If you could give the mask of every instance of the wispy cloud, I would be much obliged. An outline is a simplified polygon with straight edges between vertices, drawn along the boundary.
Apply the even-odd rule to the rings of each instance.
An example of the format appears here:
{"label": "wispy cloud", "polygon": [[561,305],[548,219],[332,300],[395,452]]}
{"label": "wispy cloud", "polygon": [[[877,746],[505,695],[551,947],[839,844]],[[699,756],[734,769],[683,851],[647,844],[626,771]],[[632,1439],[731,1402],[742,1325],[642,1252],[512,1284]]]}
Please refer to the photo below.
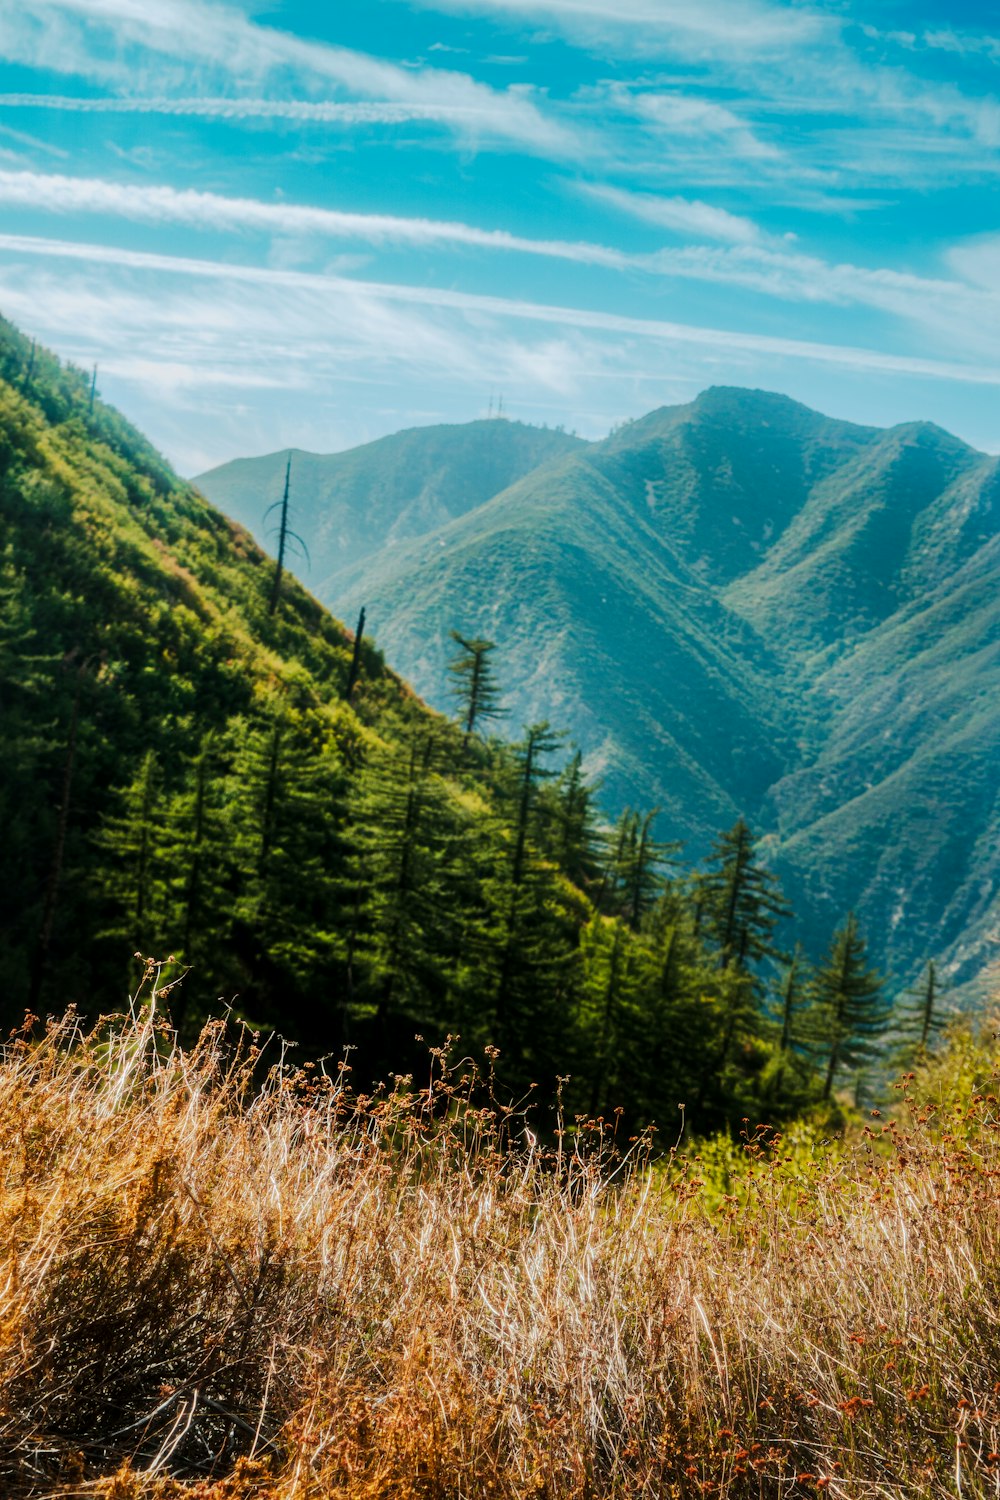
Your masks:
{"label": "wispy cloud", "polygon": [[37,137],[5,125],[0,125],[0,135],[21,145],[29,148],[60,159],[65,159],[69,158],[69,152]]}
{"label": "wispy cloud", "polygon": [[964,58],[984,57],[989,61],[1000,61],[1000,37],[985,32],[962,30],[949,27],[935,27],[918,31],[901,29],[881,31],[872,26],[863,26],[862,31],[871,38],[891,43],[908,51],[938,51]]}
{"label": "wispy cloud", "polygon": [[[393,318],[385,309],[396,306],[457,311],[472,320],[486,316],[508,329],[513,321],[559,326],[564,329],[613,334],[658,344],[693,346],[705,351],[745,352],[863,370],[1000,386],[1000,363],[975,364],[892,353],[863,347],[646,318],[489,295],[216,262],[0,233],[0,253],[154,272],[195,280],[266,288],[270,296],[279,289],[312,296],[314,309],[326,309],[313,328],[314,344],[336,310],[360,305],[379,320],[377,337],[384,340],[383,358],[393,358]],[[196,320],[179,318],[176,307],[162,314],[165,328],[174,328],[174,338],[187,341],[190,329],[198,337]],[[274,301],[262,300],[273,311],[274,329],[289,335]],[[233,304],[246,306],[238,296]],[[430,359],[433,342],[426,347]]]}
{"label": "wispy cloud", "polygon": [[653,128],[669,139],[700,140],[710,142],[714,149],[725,148],[729,153],[746,160],[779,160],[783,154],[773,145],[761,139],[744,118],[729,108],[694,93],[653,89],[636,90],[618,83],[611,90],[612,101],[631,110],[642,125]]}
{"label": "wispy cloud", "polygon": [[948,255],[949,263],[955,271],[969,282],[1000,296],[1000,234],[987,234],[974,237],[951,248]]}
{"label": "wispy cloud", "polygon": [[497,91],[460,72],[434,68],[405,68],[361,52],[308,39],[256,23],[234,7],[209,0],[119,0],[37,0],[27,9],[20,0],[0,0],[0,51],[8,60],[89,78],[126,92],[156,95],[155,81],[163,82],[164,62],[172,63],[171,83],[219,81],[246,86],[270,81],[286,93],[338,87],[362,98],[430,108],[468,110],[473,114],[453,121],[467,140],[475,135],[497,138],[534,153],[575,154],[580,144],[568,127],[552,119],[522,90]]}
{"label": "wispy cloud", "polygon": [[472,125],[489,121],[490,111],[483,106],[412,103],[401,104],[388,101],[339,102],[256,98],[191,98],[93,97],[16,93],[0,94],[0,108],[26,108],[90,114],[155,115],[212,119],[238,122],[244,120],[288,120],[306,124],[335,125],[395,124],[425,121]]}
{"label": "wispy cloud", "polygon": [[1000,301],[973,282],[915,275],[888,268],[829,262],[759,234],[751,221],[695,201],[662,199],[601,187],[589,191],[620,209],[671,220],[675,231],[711,233],[724,244],[693,243],[639,254],[592,242],[537,239],[457,221],[352,212],[281,202],[271,202],[158,186],[0,168],[0,203],[62,215],[111,215],[152,225],[179,223],[198,230],[263,233],[279,244],[312,236],[364,244],[369,249],[396,244],[421,249],[475,250],[556,260],[607,270],[740,287],[784,302],[871,307],[920,325],[936,328],[952,349],[971,333],[976,344],[988,333],[1000,335]]}
{"label": "wispy cloud", "polygon": [[643,52],[669,42],[675,48],[699,55],[709,48],[712,52],[746,50],[759,54],[818,38],[830,25],[818,10],[769,3],[765,0],[714,0],[710,3],[699,3],[695,0],[419,0],[428,8],[498,16],[517,16],[532,21],[554,23],[574,37],[585,39],[631,31],[634,47]]}
{"label": "wispy cloud", "polygon": [[371,245],[390,242],[421,246],[469,247],[534,255],[621,270],[638,263],[637,258],[607,247],[579,242],[532,239],[497,229],[482,229],[465,223],[381,214],[361,214],[281,202],[229,197],[213,193],[44,173],[0,171],[0,202],[60,214],[109,214],[151,224],[180,223],[206,230],[256,230],[272,235],[321,235],[339,239],[360,239]]}
{"label": "wispy cloud", "polygon": [[677,196],[668,197],[622,189],[608,184],[579,184],[579,190],[589,197],[645,222],[686,235],[734,243],[750,243],[761,239],[760,227],[750,219],[706,203]]}

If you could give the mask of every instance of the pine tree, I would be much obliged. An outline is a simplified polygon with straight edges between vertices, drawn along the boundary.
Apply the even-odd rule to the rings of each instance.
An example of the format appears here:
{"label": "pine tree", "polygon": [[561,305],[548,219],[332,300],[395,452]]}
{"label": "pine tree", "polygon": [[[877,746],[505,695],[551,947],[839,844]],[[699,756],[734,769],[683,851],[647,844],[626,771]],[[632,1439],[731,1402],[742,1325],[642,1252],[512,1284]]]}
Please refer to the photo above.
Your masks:
{"label": "pine tree", "polygon": [[765,1081],[773,1109],[803,1108],[816,1094],[818,1085],[810,1057],[810,1038],[816,1029],[813,1011],[815,1000],[812,976],[799,944],[782,974],[770,1009],[775,1035],[773,1057]]}
{"label": "pine tree", "polygon": [[332,1042],[340,1022],[335,1018],[334,971],[342,940],[337,921],[337,875],[342,862],[344,768],[326,720],[292,714],[284,704],[271,704],[272,718],[254,724],[235,720],[228,733],[229,763],[226,794],[233,855],[235,891],[232,910],[233,948],[248,978],[243,993],[286,1027],[295,1014]]}
{"label": "pine tree", "polygon": [[568,1026],[568,995],[572,988],[571,959],[576,936],[566,920],[562,898],[550,867],[541,859],[532,841],[540,785],[550,774],[543,761],[555,748],[558,740],[545,721],[528,727],[523,740],[512,748],[509,799],[508,852],[486,889],[493,913],[495,971],[492,1037],[507,1055],[514,1074],[520,1064],[535,1060],[537,1073],[549,1069],[560,1052],[559,1033]]}
{"label": "pine tree", "polygon": [[678,1119],[678,1106],[694,1112],[705,1060],[719,1053],[720,1018],[714,996],[718,976],[706,967],[687,906],[678,890],[667,888],[644,926],[637,952],[637,971],[629,1030],[624,1039],[624,1070],[633,1088],[628,1103],[636,1113],[636,1123],[645,1125],[653,1121],[669,1126]]}
{"label": "pine tree", "polygon": [[598,910],[621,915],[635,931],[639,929],[645,916],[653,907],[663,890],[665,867],[680,846],[653,839],[653,826],[659,810],[655,808],[645,816],[626,808],[613,833],[606,838],[607,855],[605,868],[597,899]]}
{"label": "pine tree", "polygon": [[775,877],[757,862],[754,837],[743,818],[716,841],[708,861],[709,869],[697,878],[697,925],[700,936],[714,945],[721,974],[718,992],[725,1019],[717,1053],[706,1061],[699,1085],[698,1104],[704,1103],[710,1080],[721,1076],[731,1061],[737,1044],[760,1035],[763,986],[757,967],[762,960],[782,957],[774,941],[774,931],[780,919],[790,913]]}
{"label": "pine tree", "polygon": [[781,957],[774,940],[774,931],[780,920],[789,914],[789,908],[782,895],[778,880],[756,860],[755,839],[742,816],[733,827],[716,841],[708,861],[709,870],[700,877],[701,921],[703,930],[717,945],[719,968],[735,967],[741,974],[749,974],[752,966],[763,959]]}
{"label": "pine tree", "polygon": [[590,1082],[586,1111],[593,1117],[629,1102],[630,1085],[622,1080],[621,1069],[624,1060],[624,1038],[629,1032],[629,1012],[632,1008],[635,971],[635,939],[627,924],[620,919],[595,916],[581,934],[580,946],[582,969],[581,986],[584,1063]]}
{"label": "pine tree", "polygon": [[[28,1005],[33,1012],[38,1009],[50,963],[53,934],[65,869],[67,841],[73,808],[78,765],[81,714],[85,681],[91,666],[89,659],[75,664],[71,704],[59,783],[56,819],[32,969]],[[63,666],[70,667],[71,657]]]}
{"label": "pine tree", "polygon": [[225,804],[225,775],[217,736],[208,732],[194,756],[184,762],[182,784],[166,802],[162,820],[163,859],[167,871],[168,909],[164,923],[178,957],[193,969],[190,982],[175,992],[171,1014],[178,1030],[184,1025],[191,995],[197,992],[214,998],[230,979],[222,958],[229,944],[235,883],[234,839]]}
{"label": "pine tree", "polygon": [[903,1039],[902,1056],[908,1061],[914,1056],[925,1055],[931,1048],[935,1039],[946,1025],[949,1017],[941,1010],[941,999],[935,962],[929,960],[923,983],[918,990],[911,992],[911,1003],[900,1020],[900,1031]]}
{"label": "pine tree", "polygon": [[597,826],[594,805],[594,792],[583,774],[581,753],[577,750],[555,784],[539,789],[539,801],[544,804],[545,850],[569,879],[582,890],[592,889],[601,874],[601,836]]}
{"label": "pine tree", "polygon": [[95,841],[105,857],[104,893],[114,914],[104,935],[120,939],[123,948],[164,959],[163,943],[170,944],[171,934],[163,930],[165,865],[162,841],[162,774],[156,753],[151,750],[145,753],[132,780],[117,795],[118,809],[105,818]]}
{"label": "pine tree", "polygon": [[876,1044],[888,1025],[891,1011],[880,976],[866,964],[866,943],[859,932],[855,915],[851,913],[842,927],[834,934],[825,963],[816,971],[812,986],[819,1032],[818,1040],[826,1054],[822,1098],[829,1100],[838,1075],[843,1069],[856,1070],[875,1055]]}
{"label": "pine tree", "polygon": [[397,1011],[428,1021],[444,1019],[436,939],[447,907],[448,821],[445,789],[437,772],[438,744],[435,732],[425,730],[399,746],[387,746],[375,752],[364,775],[353,817],[353,877],[359,892],[357,934],[352,943],[380,1027]]}
{"label": "pine tree", "polygon": [[463,637],[458,631],[453,630],[449,633],[460,649],[451,660],[448,670],[453,680],[452,693],[459,706],[459,720],[463,729],[463,747],[467,748],[471,737],[483,722],[504,717],[506,712],[501,706],[499,690],[495,682],[490,655],[495,649],[495,643],[484,639]]}

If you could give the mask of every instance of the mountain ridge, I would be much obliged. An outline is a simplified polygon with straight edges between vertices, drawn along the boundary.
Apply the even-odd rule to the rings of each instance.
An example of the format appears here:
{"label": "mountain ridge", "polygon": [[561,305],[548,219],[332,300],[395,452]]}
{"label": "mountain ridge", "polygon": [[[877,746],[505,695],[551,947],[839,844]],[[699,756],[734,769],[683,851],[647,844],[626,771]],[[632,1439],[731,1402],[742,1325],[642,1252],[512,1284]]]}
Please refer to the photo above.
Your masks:
{"label": "mountain ridge", "polygon": [[[662,832],[681,835],[700,854],[715,828],[743,812],[759,827],[780,871],[812,892],[806,917],[816,941],[839,917],[847,883],[860,886],[859,909],[881,961],[905,984],[927,958],[937,955],[956,985],[972,981],[987,961],[999,863],[982,828],[994,826],[1000,744],[987,709],[999,684],[997,584],[1000,580],[1000,463],[929,422],[879,428],[839,422],[780,394],[718,385],[682,406],[658,408],[599,441],[551,456],[500,491],[330,572],[317,592],[347,616],[364,603],[378,642],[431,703],[446,709],[450,627],[498,640],[498,665],[516,721],[550,717],[580,743],[588,769],[602,774],[608,807],[660,805]],[[934,901],[945,908],[944,932],[933,938]]]}

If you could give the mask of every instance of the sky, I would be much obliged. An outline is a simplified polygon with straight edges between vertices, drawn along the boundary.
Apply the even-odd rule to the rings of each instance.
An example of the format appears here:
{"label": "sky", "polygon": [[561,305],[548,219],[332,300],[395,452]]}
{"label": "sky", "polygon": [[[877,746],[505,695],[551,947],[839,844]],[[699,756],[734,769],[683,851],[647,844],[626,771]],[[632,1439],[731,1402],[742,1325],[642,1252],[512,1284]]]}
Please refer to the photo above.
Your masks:
{"label": "sky", "polygon": [[992,452],[1000,451],[1000,12],[996,0],[342,0],[279,0],[270,4],[171,0],[0,0],[0,312],[63,356],[98,372],[98,390],[144,430],[185,475],[237,456],[294,447],[333,452],[405,427],[503,414],[600,438],[616,423],[722,383],[781,391],[831,415],[875,425],[927,418]]}

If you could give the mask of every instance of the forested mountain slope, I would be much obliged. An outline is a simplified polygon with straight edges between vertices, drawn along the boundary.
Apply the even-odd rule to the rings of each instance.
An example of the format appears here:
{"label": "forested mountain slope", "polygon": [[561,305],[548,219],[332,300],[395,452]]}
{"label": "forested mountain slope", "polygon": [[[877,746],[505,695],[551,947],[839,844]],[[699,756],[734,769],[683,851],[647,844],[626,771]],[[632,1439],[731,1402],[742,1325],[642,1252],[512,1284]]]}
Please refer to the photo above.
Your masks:
{"label": "forested mountain slope", "polygon": [[[576,756],[541,722],[498,740],[474,645],[453,658],[462,722],[433,713],[248,537],[171,472],[140,435],[94,396],[89,380],[0,324],[0,1025],[76,1004],[92,1015],[122,1004],[147,958],[166,960],[164,1001],[183,1034],[228,1006],[255,1026],[275,1027],[317,1057],[349,1047],[358,1081],[427,1065],[426,1046],[451,1036],[481,1062],[499,1046],[498,1087],[551,1100],[560,1076],[568,1115],[624,1110],[628,1127],[674,1118],[681,1098],[698,1130],[753,1115],[777,1119],[817,1102],[830,1110],[886,1030],[889,1012],[855,927],[841,927],[818,974],[785,959],[797,929],[731,798],[717,792],[718,838],[702,869],[685,867],[639,812],[607,828]],[[607,715],[625,688],[614,663],[656,628],[674,652],[659,713],[698,750],[687,768],[692,799],[724,785],[719,724],[743,744],[743,776],[762,798],[793,754],[768,688],[778,660],[650,525],[641,577],[634,570],[635,527],[598,471],[586,496],[560,488],[557,459],[543,526],[519,485],[491,512],[504,587],[530,593],[561,649],[530,654],[539,699],[573,714],[559,619],[575,627],[594,588],[613,590],[621,638],[590,637],[609,675],[590,712]],[[552,591],[564,548],[573,556],[567,585]],[[509,536],[534,536],[534,554],[506,551]],[[627,679],[637,715],[643,707],[642,681]]]}
{"label": "forested mountain slope", "polygon": [[323,597],[350,616],[363,602],[380,645],[433,704],[448,703],[449,628],[492,638],[514,724],[545,715],[568,729],[603,782],[608,807],[660,805],[662,834],[683,837],[699,857],[717,826],[742,812],[761,830],[789,886],[802,890],[806,930],[813,950],[854,901],[882,962],[904,984],[935,954],[958,985],[973,979],[991,957],[997,892],[1000,783],[998,524],[1000,496],[997,462],[929,424],[909,424],[886,431],[830,420],[778,395],[719,387],[683,407],[663,409],[525,475],[504,492],[467,507],[424,535],[382,548],[332,581]]}

